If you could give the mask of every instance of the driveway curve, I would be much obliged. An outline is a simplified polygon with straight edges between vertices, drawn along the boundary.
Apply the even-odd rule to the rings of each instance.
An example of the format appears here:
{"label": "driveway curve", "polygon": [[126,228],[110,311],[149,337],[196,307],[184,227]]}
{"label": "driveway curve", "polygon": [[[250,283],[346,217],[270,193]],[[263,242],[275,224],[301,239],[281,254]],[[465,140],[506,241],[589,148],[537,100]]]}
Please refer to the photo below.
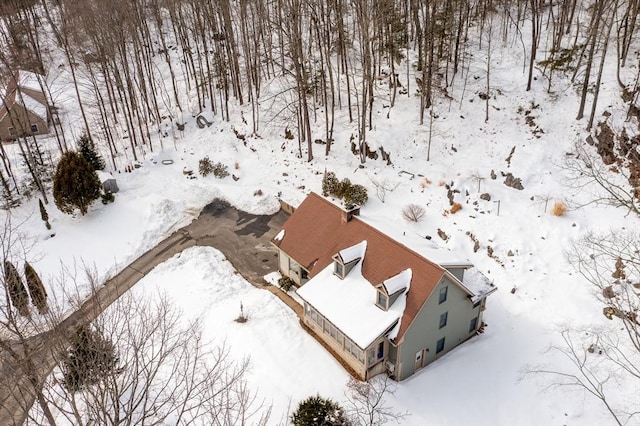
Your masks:
{"label": "driveway curve", "polygon": [[[41,384],[56,365],[53,348],[59,347],[78,325],[90,323],[107,307],[128,290],[156,266],[188,248],[195,246],[211,246],[221,251],[243,277],[257,287],[265,288],[279,297],[300,316],[301,307],[287,295],[270,285],[265,285],[262,276],[278,269],[277,251],[269,242],[289,216],[282,210],[272,215],[254,215],[238,210],[224,200],[216,199],[202,209],[198,218],[188,225],[175,232],[138,258],[109,280],[79,308],[59,324],[54,332],[43,333],[28,339],[29,359],[37,368],[36,377],[25,374],[24,359],[17,359],[4,352],[0,356],[0,425],[21,425],[25,422],[28,411],[35,399],[33,382]],[[16,343],[4,342],[13,347]]]}

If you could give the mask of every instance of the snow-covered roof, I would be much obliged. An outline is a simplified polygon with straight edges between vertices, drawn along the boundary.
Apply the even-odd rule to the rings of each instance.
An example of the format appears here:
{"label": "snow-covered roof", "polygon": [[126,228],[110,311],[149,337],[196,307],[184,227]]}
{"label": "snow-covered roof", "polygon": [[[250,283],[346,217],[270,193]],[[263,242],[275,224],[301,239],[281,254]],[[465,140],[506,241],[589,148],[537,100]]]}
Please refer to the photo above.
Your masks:
{"label": "snow-covered roof", "polygon": [[18,74],[18,85],[25,88],[40,91],[42,91],[42,89],[39,82],[39,78],[44,78],[44,76],[39,75],[35,73],[23,70],[20,70]]}
{"label": "snow-covered roof", "polygon": [[362,241],[362,242],[352,246],[344,249],[339,252],[339,256],[344,263],[349,263],[357,259],[361,259],[364,257],[367,245],[367,241]]}
{"label": "snow-covered roof", "polygon": [[407,232],[405,227],[383,220],[369,214],[365,211],[362,211],[359,217],[360,219],[417,253],[444,268],[455,266],[468,267],[473,266],[469,259],[451,250],[447,247],[442,246],[426,236],[420,235],[414,232]]}
{"label": "snow-covered roof", "polygon": [[361,268],[362,259],[354,267],[346,277],[342,279],[333,274],[333,268],[332,264],[326,267],[297,291],[298,295],[332,323],[336,327],[362,349],[366,349],[374,340],[393,327],[388,336],[391,339],[395,338],[399,328],[400,319],[403,315],[406,304],[406,292],[398,298],[387,312],[375,305],[377,292],[376,288],[362,276]]}
{"label": "snow-covered roof", "polygon": [[285,230],[283,229],[281,229],[278,233],[273,239],[275,241],[279,241],[283,239],[285,235]]}
{"label": "snow-covered roof", "polygon": [[483,274],[475,267],[465,269],[462,284],[474,294],[471,299],[474,303],[479,300],[487,296],[497,290],[497,287]]}
{"label": "snow-covered roof", "polygon": [[115,179],[111,174],[103,171],[98,170],[96,173],[101,183],[103,183],[109,180],[111,180]]}
{"label": "snow-covered roof", "polygon": [[23,104],[24,108],[30,111],[45,121],[47,120],[47,107],[43,104],[37,100],[23,92],[21,92],[16,99],[16,103]]}
{"label": "snow-covered roof", "polygon": [[391,295],[401,290],[409,288],[412,275],[412,270],[409,268],[386,280],[382,283],[387,293],[387,294]]}

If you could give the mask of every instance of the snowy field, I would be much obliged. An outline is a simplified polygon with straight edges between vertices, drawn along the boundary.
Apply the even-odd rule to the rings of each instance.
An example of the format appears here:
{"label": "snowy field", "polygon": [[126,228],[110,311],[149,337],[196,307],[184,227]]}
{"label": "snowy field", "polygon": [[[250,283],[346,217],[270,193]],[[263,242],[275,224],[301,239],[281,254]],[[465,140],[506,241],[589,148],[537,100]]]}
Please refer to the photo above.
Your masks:
{"label": "snowy field", "polygon": [[[492,52],[492,97],[489,104],[489,122],[485,122],[485,104],[477,95],[483,88],[481,57],[466,86],[458,79],[448,101],[438,100],[429,162],[427,157],[427,127],[418,125],[417,96],[399,98],[388,119],[383,99],[375,103],[375,129],[368,134],[371,142],[391,151],[392,167],[370,159],[361,170],[358,158],[349,152],[349,136],[357,130],[341,116],[330,157],[324,157],[324,146],[315,145],[315,159],[309,163],[296,157],[297,142],[284,139],[282,128],[266,123],[260,138],[247,138],[246,146],[234,136],[230,125],[244,132],[242,122],[226,123],[215,117],[213,126],[199,130],[192,119],[177,140],[163,139],[164,149],[146,153],[141,167],[128,174],[107,168],[116,177],[120,190],[113,205],[95,204],[85,217],[60,214],[52,203],[47,206],[55,237],[50,237],[39,217],[37,198],[12,211],[13,223],[24,222],[20,229],[34,244],[29,259],[52,293],[60,292],[60,267],[94,267],[102,280],[109,277],[178,228],[190,222],[207,203],[218,196],[251,213],[274,213],[279,207],[277,195],[296,205],[310,191],[320,192],[322,173],[327,169],[369,188],[369,202],[361,211],[362,217],[400,239],[404,235],[433,236],[433,241],[470,260],[495,282],[500,291],[489,297],[484,318],[487,326],[484,332],[400,384],[389,401],[398,411],[410,413],[402,422],[411,425],[527,425],[532,424],[583,425],[612,423],[601,404],[580,389],[555,387],[550,377],[526,373],[540,365],[563,371],[572,367],[560,353],[547,350],[554,345],[563,345],[559,330],[586,326],[615,327],[605,316],[591,289],[565,259],[572,242],[588,232],[638,227],[638,219],[625,211],[602,206],[570,207],[588,201],[588,195],[566,187],[565,154],[586,137],[584,122],[573,120],[578,101],[575,89],[558,77],[552,94],[545,93],[546,83],[541,76],[530,93],[524,91],[526,79],[520,71],[523,58],[509,50]],[[280,423],[300,400],[315,393],[343,402],[348,373],[317,343],[301,329],[295,314],[274,296],[245,282],[218,251],[208,248],[193,248],[159,266],[138,284],[134,292],[165,291],[188,315],[203,315],[208,339],[228,342],[234,358],[252,357],[248,381],[268,404],[273,404],[272,423]],[[198,160],[206,156],[226,164],[236,177],[185,179],[183,168],[197,170]],[[615,69],[610,69],[603,83],[600,105],[620,121],[624,118],[615,82]],[[410,224],[402,219],[402,208],[411,202],[426,207],[425,220]],[[445,184],[450,184],[463,210],[450,215]],[[504,186],[502,172],[521,178],[524,191]],[[521,111],[532,108],[535,123],[543,131],[537,139]],[[570,206],[562,218],[549,214],[555,200]],[[384,203],[376,197],[374,181],[396,189],[387,192]],[[250,319],[244,324],[235,323],[241,301]],[[640,391],[621,381],[617,404],[620,396]],[[250,108],[237,108],[231,117],[251,116]],[[473,234],[481,244],[477,253],[467,232]],[[450,237],[446,242],[436,236],[439,228]],[[480,193],[490,193],[491,201],[480,200]],[[264,87],[264,97],[277,88]],[[161,160],[174,160],[172,165],[162,165]],[[488,245],[493,249],[494,258],[487,255]],[[128,160],[120,157],[122,170]]]}

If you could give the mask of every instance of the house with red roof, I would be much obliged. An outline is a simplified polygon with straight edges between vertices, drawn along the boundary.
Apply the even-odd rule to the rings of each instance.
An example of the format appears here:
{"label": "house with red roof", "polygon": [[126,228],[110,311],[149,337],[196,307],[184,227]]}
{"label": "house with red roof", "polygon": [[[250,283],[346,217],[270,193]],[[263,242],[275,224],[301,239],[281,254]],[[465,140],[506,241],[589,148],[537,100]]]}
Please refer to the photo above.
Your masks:
{"label": "house with red roof", "polygon": [[2,106],[0,110],[0,141],[11,141],[21,136],[27,136],[45,134],[49,132],[50,113],[45,95],[40,84],[45,76],[22,70],[16,73],[10,80],[0,99]]}
{"label": "house with red roof", "polygon": [[425,239],[406,245],[375,228],[360,216],[360,208],[355,206],[345,209],[312,192],[292,214],[271,242],[278,248],[280,272],[300,285],[297,292],[304,304],[302,321],[364,381],[383,372],[398,380],[403,380],[478,333],[483,325],[482,317],[487,297],[496,290],[495,286],[468,261],[459,259]]}

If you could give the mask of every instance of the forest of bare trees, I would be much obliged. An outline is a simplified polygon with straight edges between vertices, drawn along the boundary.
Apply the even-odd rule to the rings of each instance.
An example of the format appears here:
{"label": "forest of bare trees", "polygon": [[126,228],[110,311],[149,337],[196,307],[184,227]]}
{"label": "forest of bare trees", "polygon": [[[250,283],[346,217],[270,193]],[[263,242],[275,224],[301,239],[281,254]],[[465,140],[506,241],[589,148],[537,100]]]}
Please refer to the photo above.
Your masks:
{"label": "forest of bare trees", "polygon": [[[348,118],[351,135],[351,150],[363,163],[378,156],[366,141],[375,124],[374,107],[381,104],[391,112],[399,96],[419,97],[416,123],[432,126],[435,99],[450,99],[453,85],[466,85],[471,55],[479,54],[486,58],[485,78],[486,120],[490,119],[492,49],[499,45],[523,50],[522,88],[529,91],[535,83],[551,91],[559,73],[570,79],[578,95],[577,120],[587,116],[587,128],[593,127],[604,60],[617,60],[617,82],[631,104],[635,102],[638,80],[621,71],[630,60],[640,6],[639,0],[570,0],[556,3],[543,0],[332,0],[324,2],[305,0],[223,0],[212,2],[189,0],[5,0],[0,6],[0,69],[5,81],[20,68],[48,75],[40,84],[54,107],[58,95],[50,84],[58,73],[70,76],[67,92],[74,93],[81,117],[81,128],[109,157],[110,168],[122,167],[120,156],[135,161],[160,148],[193,117],[206,110],[224,121],[245,123],[242,131],[256,137],[269,125],[293,141],[298,157],[309,161],[332,150],[337,112]],[[45,187],[50,180],[51,158],[75,146],[75,139],[63,125],[53,126],[59,152],[44,156],[36,137],[17,137],[31,180],[28,190],[40,192],[46,203]],[[16,182],[11,161],[3,152],[0,176],[4,198],[17,198],[24,189]],[[237,106],[250,108],[251,116],[231,117]]]}

